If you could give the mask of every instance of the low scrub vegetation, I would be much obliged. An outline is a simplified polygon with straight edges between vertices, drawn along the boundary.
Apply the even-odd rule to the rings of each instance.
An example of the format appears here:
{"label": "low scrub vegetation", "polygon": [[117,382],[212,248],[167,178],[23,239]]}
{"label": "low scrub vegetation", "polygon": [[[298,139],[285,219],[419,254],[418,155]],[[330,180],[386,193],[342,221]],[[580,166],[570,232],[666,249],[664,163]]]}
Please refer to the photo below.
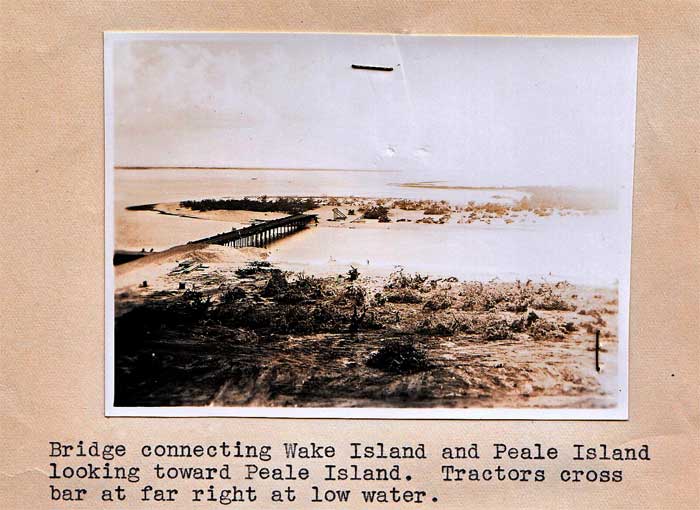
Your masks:
{"label": "low scrub vegetation", "polygon": [[[148,300],[115,318],[115,345],[118,375],[121,381],[118,398],[136,405],[146,401],[141,389],[159,383],[165,392],[191,377],[201,377],[214,390],[227,380],[246,385],[249,378],[264,377],[276,382],[275,391],[296,391],[303,387],[315,391],[330,381],[306,381],[300,386],[285,386],[293,374],[264,372],[265,356],[276,356],[285,363],[294,361],[296,351],[320,356],[328,363],[343,364],[332,370],[371,370],[371,377],[399,378],[442,370],[446,358],[432,349],[453,352],[468,344],[487,350],[504,343],[566,341],[573,335],[586,335],[588,330],[603,328],[606,323],[598,311],[575,312],[577,299],[568,284],[521,282],[461,282],[454,278],[437,279],[399,269],[384,279],[361,275],[353,270],[332,276],[319,277],[282,270],[266,262],[255,262],[239,268],[206,289],[153,293]],[[182,398],[189,398],[183,385]],[[140,394],[145,400],[132,397]]]}
{"label": "low scrub vegetation", "polygon": [[318,208],[320,204],[315,200],[311,198],[281,197],[274,199],[269,199],[264,196],[257,199],[244,198],[242,199],[216,199],[192,200],[180,202],[180,206],[198,211],[227,210],[239,210],[261,212],[281,212],[291,214],[296,214]]}
{"label": "low scrub vegetation", "polygon": [[473,311],[489,311],[496,310],[516,312],[523,312],[529,309],[544,310],[570,311],[576,309],[575,305],[561,294],[569,286],[565,281],[556,284],[525,282],[517,281],[513,284],[492,282],[488,283],[476,282],[469,282],[464,284],[460,293],[463,309]]}

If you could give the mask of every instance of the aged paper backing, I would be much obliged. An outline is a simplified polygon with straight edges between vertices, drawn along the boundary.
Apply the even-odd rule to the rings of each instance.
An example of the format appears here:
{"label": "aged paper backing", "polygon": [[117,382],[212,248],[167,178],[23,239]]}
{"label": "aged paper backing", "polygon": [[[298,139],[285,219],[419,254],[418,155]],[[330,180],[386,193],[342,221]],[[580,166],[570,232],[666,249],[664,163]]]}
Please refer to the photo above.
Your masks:
{"label": "aged paper backing", "polygon": [[[5,204],[2,226],[2,350],[0,395],[3,408],[0,489],[5,509],[52,508],[47,492],[48,440],[97,440],[134,444],[150,441],[267,440],[313,439],[345,445],[351,440],[443,443],[544,442],[564,448],[576,442],[622,446],[649,443],[653,461],[627,465],[623,484],[587,484],[586,488],[558,483],[450,486],[437,484],[441,508],[462,508],[466,502],[477,508],[694,508],[698,501],[699,429],[698,383],[699,347],[697,330],[699,270],[698,215],[698,81],[697,58],[700,8],[692,2],[633,4],[625,2],[537,2],[510,3],[398,2],[236,2],[163,2],[89,3],[67,1],[59,4],[18,2],[3,6],[1,51],[3,168],[0,187]],[[334,420],[103,418],[104,218],[102,35],[106,30],[190,30],[301,31],[476,34],[639,35],[639,50],[630,337],[629,421],[623,422],[447,422]],[[435,458],[414,478],[438,480],[439,459]],[[136,498],[128,508],[142,508]],[[188,508],[185,502],[171,508]]]}

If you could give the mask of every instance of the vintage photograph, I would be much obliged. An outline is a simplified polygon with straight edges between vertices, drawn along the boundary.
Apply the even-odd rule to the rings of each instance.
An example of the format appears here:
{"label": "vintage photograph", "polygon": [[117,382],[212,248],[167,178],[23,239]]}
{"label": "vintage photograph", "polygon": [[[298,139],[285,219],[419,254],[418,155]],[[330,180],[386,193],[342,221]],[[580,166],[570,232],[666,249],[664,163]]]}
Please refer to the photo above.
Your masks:
{"label": "vintage photograph", "polygon": [[637,45],[635,37],[517,37],[243,33],[114,33],[105,33],[106,289],[106,414],[123,415],[429,418],[619,419],[627,418],[628,323]]}

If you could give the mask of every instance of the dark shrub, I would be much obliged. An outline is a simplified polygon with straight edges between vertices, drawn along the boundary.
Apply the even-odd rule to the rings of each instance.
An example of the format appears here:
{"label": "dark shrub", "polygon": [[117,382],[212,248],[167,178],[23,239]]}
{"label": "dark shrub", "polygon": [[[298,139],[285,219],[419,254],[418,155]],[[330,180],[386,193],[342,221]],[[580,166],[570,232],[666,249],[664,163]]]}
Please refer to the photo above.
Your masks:
{"label": "dark shrub", "polygon": [[445,293],[431,296],[424,305],[424,309],[433,311],[437,311],[447,309],[452,306],[452,301],[450,297]]}
{"label": "dark shrub", "polygon": [[303,306],[284,306],[279,309],[281,313],[275,320],[274,327],[276,331],[283,332],[289,332],[299,334],[310,334],[318,331],[321,329],[320,325],[316,324],[313,310]]}
{"label": "dark shrub", "polygon": [[448,204],[444,202],[434,203],[427,207],[424,211],[424,215],[444,215],[450,213],[450,208]]}
{"label": "dark shrub", "polygon": [[286,291],[289,285],[289,284],[283,272],[277,269],[273,269],[270,273],[270,277],[266,285],[261,294],[262,296],[269,297],[275,297]]}
{"label": "dark shrub", "polygon": [[387,372],[399,374],[410,374],[428,370],[434,367],[429,361],[425,352],[422,348],[418,347],[411,341],[399,340],[390,340],[383,345],[377,352],[372,354],[366,361],[366,365],[371,368],[375,368]]}
{"label": "dark shrub", "polygon": [[278,303],[294,304],[304,302],[314,301],[323,297],[322,286],[322,280],[311,276],[300,275],[297,280],[287,283],[286,290],[280,280],[280,291],[276,294],[270,294]]}
{"label": "dark shrub", "polygon": [[379,205],[370,208],[364,212],[363,217],[366,219],[375,219],[386,222],[390,221],[388,215],[389,210],[383,206]]}
{"label": "dark shrub", "polygon": [[383,306],[387,301],[386,297],[379,292],[376,292],[372,300],[372,305],[377,306]]}
{"label": "dark shrub", "polygon": [[216,308],[213,314],[213,318],[230,327],[236,327],[257,330],[263,330],[271,328],[273,319],[275,315],[270,307],[246,303],[238,303],[231,305],[222,305]]}
{"label": "dark shrub", "polygon": [[564,338],[567,332],[565,324],[563,324],[556,322],[542,319],[538,319],[531,324],[528,329],[528,333],[534,340],[543,340],[560,339]]}
{"label": "dark shrub", "polygon": [[202,292],[194,290],[186,290],[181,297],[182,302],[196,310],[205,309],[209,307],[211,303],[211,299],[210,295],[205,298]]}
{"label": "dark shrub", "polygon": [[253,261],[248,263],[248,265],[244,267],[236,269],[235,274],[240,277],[247,277],[270,271],[272,264],[266,261]]}
{"label": "dark shrub", "polygon": [[513,321],[510,326],[512,331],[521,333],[526,331],[535,321],[539,320],[539,316],[534,312],[531,311],[526,314],[524,314],[519,318]]}
{"label": "dark shrub", "polygon": [[221,295],[220,299],[222,303],[228,304],[245,299],[246,295],[245,290],[240,287],[227,288]]}
{"label": "dark shrub", "polygon": [[344,299],[351,304],[357,306],[363,306],[367,300],[366,291],[361,287],[353,285],[347,288],[344,293]]}
{"label": "dark shrub", "polygon": [[358,269],[353,266],[352,265],[350,269],[348,272],[348,280],[351,281],[356,281],[359,277],[360,274]]}
{"label": "dark shrub", "polygon": [[180,206],[199,211],[222,210],[242,210],[260,212],[284,212],[290,214],[296,214],[319,207],[319,203],[310,198],[281,197],[274,200],[269,200],[264,196],[257,199],[207,199],[199,201],[186,201],[180,202]]}
{"label": "dark shrub", "polygon": [[452,336],[460,327],[459,323],[454,317],[451,322],[443,320],[439,320],[426,317],[416,326],[416,333],[435,336]]}
{"label": "dark shrub", "polygon": [[532,308],[543,310],[565,311],[569,311],[577,309],[575,305],[566,301],[560,294],[556,293],[551,285],[544,284],[538,288],[532,300]]}
{"label": "dark shrub", "polygon": [[416,291],[409,289],[400,289],[386,294],[386,301],[393,303],[416,304],[422,302],[422,298]]}
{"label": "dark shrub", "polygon": [[399,269],[398,271],[395,271],[390,275],[388,283],[384,286],[386,290],[399,289],[409,289],[422,290],[429,277],[417,273],[410,275],[405,273],[403,269]]}
{"label": "dark shrub", "polygon": [[483,335],[485,339],[490,341],[507,339],[512,338],[512,332],[510,323],[504,319],[496,318],[488,318],[482,329]]}

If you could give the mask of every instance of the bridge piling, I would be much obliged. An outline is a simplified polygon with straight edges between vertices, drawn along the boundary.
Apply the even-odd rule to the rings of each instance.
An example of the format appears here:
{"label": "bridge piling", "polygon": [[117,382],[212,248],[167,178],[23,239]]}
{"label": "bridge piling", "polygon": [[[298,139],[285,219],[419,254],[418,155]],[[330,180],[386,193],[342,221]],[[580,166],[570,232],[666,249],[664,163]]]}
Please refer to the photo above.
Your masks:
{"label": "bridge piling", "polygon": [[231,231],[191,242],[192,243],[203,243],[224,245],[238,248],[251,246],[260,247],[266,247],[281,238],[285,237],[305,228],[312,221],[318,221],[316,215],[310,214],[297,214],[238,229],[232,229]]}

